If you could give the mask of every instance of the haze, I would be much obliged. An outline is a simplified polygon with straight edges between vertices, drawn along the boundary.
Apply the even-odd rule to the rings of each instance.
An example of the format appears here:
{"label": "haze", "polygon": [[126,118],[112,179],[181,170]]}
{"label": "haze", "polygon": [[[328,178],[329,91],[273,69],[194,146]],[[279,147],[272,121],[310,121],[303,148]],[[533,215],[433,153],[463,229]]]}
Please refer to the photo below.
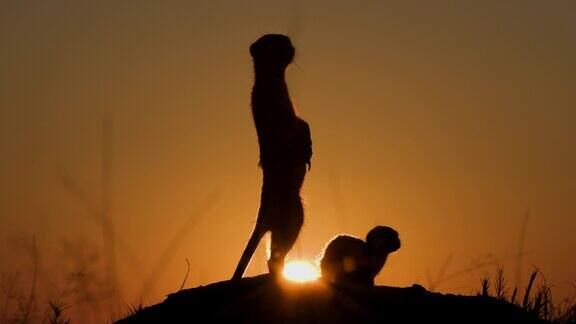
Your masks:
{"label": "haze", "polygon": [[[156,303],[181,286],[186,270],[186,258],[192,263],[186,288],[229,279],[252,229],[259,203],[261,172],[257,167],[258,148],[249,105],[252,75],[248,46],[264,33],[287,33],[297,48],[296,62],[287,73],[293,103],[311,126],[314,149],[312,168],[305,182],[306,219],[292,258],[311,259],[320,253],[324,244],[338,232],[362,236],[377,223],[397,228],[404,246],[391,256],[377,283],[405,287],[417,283],[439,291],[468,294],[480,288],[480,279],[502,265],[512,284],[519,281],[523,287],[532,268],[538,266],[559,298],[572,293],[576,270],[576,204],[576,112],[576,42],[576,1],[389,2],[385,1],[167,1],[3,1],[0,13],[0,197],[1,273],[21,272],[25,288],[33,270],[25,246],[35,237],[41,264],[39,283],[47,294],[58,294],[80,263],[102,263],[102,227],[93,214],[101,200],[103,118],[110,120],[110,214],[116,233],[117,262],[121,301],[139,301],[146,278],[156,270],[143,301]],[[262,250],[249,268],[249,276],[266,272]],[[120,243],[129,245],[134,253],[120,251]],[[164,253],[161,269],[153,268]],[[84,192],[85,198],[73,190],[74,185]]]}

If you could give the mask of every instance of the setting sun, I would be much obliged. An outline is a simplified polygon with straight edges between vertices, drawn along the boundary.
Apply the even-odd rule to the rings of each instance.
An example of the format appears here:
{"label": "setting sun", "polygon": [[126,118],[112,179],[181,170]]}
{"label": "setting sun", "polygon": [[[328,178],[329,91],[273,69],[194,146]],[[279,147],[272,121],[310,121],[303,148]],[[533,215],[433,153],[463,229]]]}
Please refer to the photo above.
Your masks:
{"label": "setting sun", "polygon": [[319,278],[320,274],[318,269],[312,262],[303,260],[294,260],[288,262],[285,266],[283,271],[283,275],[287,280],[295,282],[308,282],[313,281]]}

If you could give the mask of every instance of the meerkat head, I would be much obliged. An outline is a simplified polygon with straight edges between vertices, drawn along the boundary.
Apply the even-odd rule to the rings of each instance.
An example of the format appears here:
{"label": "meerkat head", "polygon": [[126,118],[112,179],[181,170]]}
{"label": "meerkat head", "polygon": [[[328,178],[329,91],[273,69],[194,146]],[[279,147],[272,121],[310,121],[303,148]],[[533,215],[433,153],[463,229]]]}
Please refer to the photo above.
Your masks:
{"label": "meerkat head", "polygon": [[250,46],[250,53],[253,58],[255,64],[260,64],[272,67],[286,68],[292,61],[295,54],[295,50],[290,40],[287,36],[278,34],[268,34],[261,37]]}
{"label": "meerkat head", "polygon": [[401,244],[399,238],[397,231],[390,227],[384,226],[376,226],[367,234],[366,238],[366,242],[367,246],[372,253],[379,255],[386,255],[399,249]]}

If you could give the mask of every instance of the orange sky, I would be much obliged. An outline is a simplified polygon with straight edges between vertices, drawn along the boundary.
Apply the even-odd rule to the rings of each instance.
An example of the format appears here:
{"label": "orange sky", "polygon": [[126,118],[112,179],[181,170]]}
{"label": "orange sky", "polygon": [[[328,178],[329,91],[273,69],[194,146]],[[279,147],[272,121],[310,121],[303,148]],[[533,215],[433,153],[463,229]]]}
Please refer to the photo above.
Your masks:
{"label": "orange sky", "polygon": [[[156,302],[180,287],[188,258],[192,264],[187,287],[229,279],[249,235],[258,209],[261,174],[257,167],[258,147],[248,104],[253,72],[247,46],[263,33],[288,33],[297,49],[296,64],[287,75],[294,104],[311,126],[314,145],[313,167],[305,182],[306,221],[292,257],[313,258],[333,235],[343,232],[363,236],[375,223],[396,227],[404,245],[392,256],[378,279],[380,284],[406,286],[416,282],[428,287],[451,255],[444,274],[448,276],[471,267],[470,271],[438,284],[437,290],[467,294],[479,288],[481,276],[494,274],[495,262],[503,266],[511,282],[515,282],[519,239],[524,215],[529,211],[521,278],[525,282],[533,265],[541,269],[559,297],[574,292],[566,282],[576,280],[576,204],[576,142],[575,113],[576,1],[481,1],[473,2],[297,1],[16,1],[3,3],[0,12],[0,197],[1,273],[19,270],[29,277],[30,260],[16,242],[35,236],[42,262],[42,278],[57,287],[76,260],[63,252],[63,240],[84,252],[101,248],[101,228],[78,198],[61,181],[66,173],[97,207],[101,192],[102,117],[107,114],[113,119],[111,215],[120,240],[133,249],[131,256],[117,252],[123,301],[134,302],[155,263],[194,211],[214,191],[216,199],[185,230],[146,301]],[[248,271],[251,275],[265,271],[261,252]],[[476,268],[485,260],[490,266]]]}

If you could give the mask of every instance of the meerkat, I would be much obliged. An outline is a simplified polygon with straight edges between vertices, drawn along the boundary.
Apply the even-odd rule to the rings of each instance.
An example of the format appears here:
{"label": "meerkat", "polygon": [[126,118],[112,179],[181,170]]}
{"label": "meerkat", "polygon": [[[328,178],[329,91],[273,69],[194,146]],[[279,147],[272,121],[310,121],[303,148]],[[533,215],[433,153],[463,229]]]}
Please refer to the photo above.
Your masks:
{"label": "meerkat", "polygon": [[342,284],[349,284],[365,286],[374,286],[374,279],[381,270],[385,264],[389,254],[400,249],[400,242],[398,234],[394,229],[384,226],[376,226],[367,235],[365,241],[355,237],[347,235],[339,235],[330,242],[326,248],[321,263],[321,271],[322,279],[329,283]]}
{"label": "meerkat", "polygon": [[276,275],[282,271],[285,257],[296,241],[304,221],[304,212],[300,192],[306,173],[311,168],[312,144],[309,125],[304,120],[298,117],[291,102],[285,78],[285,70],[294,58],[295,50],[287,35],[269,34],[261,37],[250,46],[250,53],[253,59],[254,75],[254,83],[251,95],[252,114],[257,134],[260,154],[259,164],[263,172],[263,181],[260,205],[255,227],[233,275],[233,281],[242,277],[260,241],[266,232],[271,232],[270,257],[268,261],[269,274]]}

